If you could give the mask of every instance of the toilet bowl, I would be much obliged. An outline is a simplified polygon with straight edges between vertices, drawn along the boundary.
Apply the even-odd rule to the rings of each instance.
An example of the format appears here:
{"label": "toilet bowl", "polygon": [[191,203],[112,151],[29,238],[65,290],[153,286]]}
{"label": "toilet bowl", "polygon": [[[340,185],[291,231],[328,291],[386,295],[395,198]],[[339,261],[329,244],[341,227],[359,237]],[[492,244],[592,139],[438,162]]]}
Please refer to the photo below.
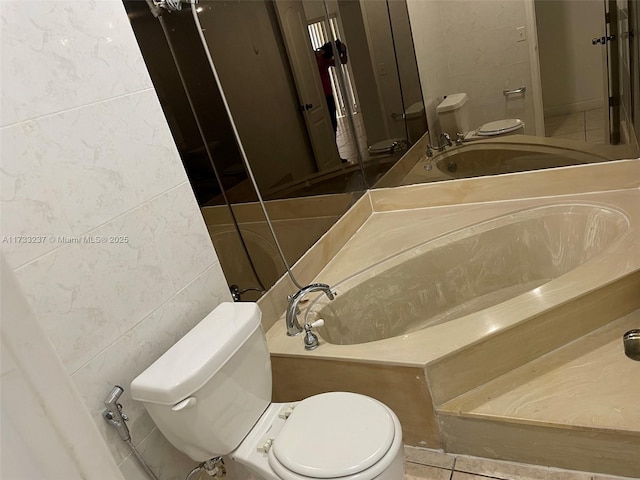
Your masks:
{"label": "toilet bowl", "polygon": [[380,141],[373,144],[368,147],[369,153],[373,155],[395,154],[406,150],[409,146],[417,141],[427,130],[427,124],[423,101],[413,103],[401,114],[391,114],[394,120],[401,120],[405,122],[406,132],[409,138],[392,138]]}
{"label": "toilet bowl", "polygon": [[368,147],[369,153],[373,155],[388,155],[396,153],[407,149],[409,145],[405,139],[399,137],[397,138],[387,139],[373,144]]}
{"label": "toilet bowl", "polygon": [[[374,479],[383,480],[397,480],[402,478],[404,458],[402,446],[401,429],[398,419],[388,407],[366,396],[343,392],[331,392],[310,397],[300,402],[289,404],[271,404],[260,421],[238,448],[228,455],[231,459],[250,473],[267,480],[303,480],[340,478],[346,480]],[[284,420],[289,411],[291,416]]]}
{"label": "toilet bowl", "polygon": [[519,134],[523,133],[525,125],[523,121],[519,119],[506,119],[486,123],[481,126],[478,129],[464,133],[464,141],[468,141],[478,139]]}
{"label": "toilet bowl", "polygon": [[260,321],[262,315],[256,304],[247,302],[228,303],[220,305],[131,383],[131,397],[142,402],[159,429],[174,446],[196,461],[201,462],[221,456],[234,463],[236,467],[265,480],[309,480],[322,479],[361,480],[402,480],[404,457],[402,445],[402,430],[397,417],[391,409],[371,397],[348,392],[332,392],[315,395],[298,402],[282,404],[271,402],[271,372],[269,354]]}
{"label": "toilet bowl", "polygon": [[466,93],[456,93],[445,97],[445,98],[436,108],[442,132],[449,134],[450,138],[456,138],[458,134],[463,134],[463,141],[469,141],[523,133],[525,125],[523,121],[519,119],[506,119],[489,122],[482,125],[478,128],[470,131],[468,115],[469,116],[467,103],[468,97]]}

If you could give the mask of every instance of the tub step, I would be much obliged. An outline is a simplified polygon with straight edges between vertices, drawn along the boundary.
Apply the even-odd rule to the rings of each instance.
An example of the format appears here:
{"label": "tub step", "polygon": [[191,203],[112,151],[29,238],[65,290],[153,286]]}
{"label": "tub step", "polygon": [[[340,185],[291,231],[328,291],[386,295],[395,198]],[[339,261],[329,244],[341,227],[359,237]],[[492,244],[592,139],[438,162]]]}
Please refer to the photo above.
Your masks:
{"label": "tub step", "polygon": [[624,333],[633,328],[640,328],[640,310],[636,310],[552,352],[492,380],[445,403],[436,409],[445,451],[604,473],[640,478],[640,363],[625,357],[622,339]]}

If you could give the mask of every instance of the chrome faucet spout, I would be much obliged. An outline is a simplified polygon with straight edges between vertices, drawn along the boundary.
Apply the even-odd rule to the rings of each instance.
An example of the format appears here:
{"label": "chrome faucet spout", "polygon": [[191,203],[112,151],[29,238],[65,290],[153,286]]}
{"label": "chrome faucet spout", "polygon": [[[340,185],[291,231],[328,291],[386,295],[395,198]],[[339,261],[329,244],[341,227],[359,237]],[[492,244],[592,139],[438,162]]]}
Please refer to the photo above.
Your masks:
{"label": "chrome faucet spout", "polygon": [[445,132],[442,132],[439,138],[438,146],[434,146],[427,144],[426,156],[429,158],[433,157],[434,151],[440,152],[444,151],[448,147],[454,146],[449,134]]}
{"label": "chrome faucet spout", "polygon": [[317,283],[315,284],[311,284],[301,289],[295,294],[289,297],[289,301],[286,313],[286,319],[287,335],[292,336],[298,335],[304,331],[299,322],[297,316],[299,312],[298,305],[306,294],[319,291],[324,292],[329,300],[334,300],[336,292],[331,290],[329,285],[321,283]]}
{"label": "chrome faucet spout", "polygon": [[444,147],[449,146],[449,147],[453,145],[449,134],[445,132],[443,132],[440,136],[440,147],[444,149]]}

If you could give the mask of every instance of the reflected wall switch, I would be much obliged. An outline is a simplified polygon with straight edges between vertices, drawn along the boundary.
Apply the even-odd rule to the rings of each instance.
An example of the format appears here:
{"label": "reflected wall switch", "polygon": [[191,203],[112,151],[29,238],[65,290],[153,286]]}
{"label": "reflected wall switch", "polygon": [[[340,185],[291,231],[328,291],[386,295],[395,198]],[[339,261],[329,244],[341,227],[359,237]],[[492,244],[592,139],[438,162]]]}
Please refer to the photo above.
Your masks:
{"label": "reflected wall switch", "polygon": [[385,75],[387,75],[387,72],[385,63],[379,63],[378,66],[378,74],[382,76]]}
{"label": "reflected wall switch", "polygon": [[517,33],[517,42],[521,42],[526,40],[526,27],[524,26],[519,26],[521,27],[517,27],[516,31]]}

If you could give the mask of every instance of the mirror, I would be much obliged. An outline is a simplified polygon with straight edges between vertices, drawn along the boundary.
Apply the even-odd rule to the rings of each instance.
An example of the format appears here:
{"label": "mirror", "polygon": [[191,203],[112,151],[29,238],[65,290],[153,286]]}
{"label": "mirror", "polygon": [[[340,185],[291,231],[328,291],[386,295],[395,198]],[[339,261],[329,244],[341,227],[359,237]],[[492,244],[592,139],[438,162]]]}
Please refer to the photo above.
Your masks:
{"label": "mirror", "polygon": [[[392,166],[411,143],[423,135],[427,128],[405,2],[361,2],[346,0],[326,3],[319,2],[254,0],[224,2],[208,0],[198,2],[198,18],[246,154],[288,264],[292,265],[349,207]],[[127,0],[123,1],[228,281],[238,286],[244,300],[254,300],[285,271],[236,144],[232,129],[189,8],[162,15],[168,31],[168,40],[144,1]],[[328,84],[323,87],[320,60],[328,42],[338,42],[347,47],[344,64],[327,55],[334,65],[325,68]],[[405,112],[413,105],[412,120],[405,122]],[[328,98],[335,104],[335,130]]]}
{"label": "mirror", "polygon": [[[407,165],[396,165],[376,186],[381,187],[514,172],[633,157],[638,155],[636,134],[633,130],[631,72],[638,69],[638,58],[631,59],[629,53],[631,27],[629,23],[635,4],[627,1],[570,1],[554,0],[482,1],[455,0],[450,2],[409,2],[409,12],[412,24],[421,26],[413,31],[430,130],[433,158],[407,159]],[[446,132],[454,139],[457,133],[465,133],[462,144],[438,153],[437,146],[444,144],[439,132]],[[543,141],[535,137],[509,138],[508,134],[525,134],[549,138]]]}
{"label": "mirror", "polygon": [[[211,57],[216,65],[240,138],[288,263],[292,264],[369,188],[499,173],[504,170],[474,170],[450,161],[431,165],[419,164],[429,142],[437,148],[443,128],[437,108],[448,94],[466,92],[470,129],[498,119],[521,118],[526,135],[550,136],[570,150],[592,149],[596,156],[578,153],[570,160],[576,163],[631,156],[633,109],[622,107],[621,120],[615,123],[615,109],[605,106],[605,88],[618,85],[624,99],[632,98],[628,78],[638,67],[623,46],[612,50],[609,45],[591,45],[591,39],[604,31],[604,5],[620,20],[621,29],[634,6],[620,2],[530,0],[508,1],[386,1],[328,0],[324,2],[295,0],[216,1],[206,0],[198,3],[198,16]],[[189,8],[164,15],[178,63],[193,102],[194,117],[163,33],[143,1],[123,0],[229,283],[237,284],[241,290],[267,288],[285,271],[252,188]],[[574,55],[585,62],[583,69],[595,71],[594,55],[602,62],[606,55],[621,59],[622,75],[614,78],[610,69],[564,81],[554,81],[563,65],[557,54],[566,59],[577,44],[582,50]],[[347,62],[329,66],[329,85],[336,112],[335,131],[316,55],[328,41],[346,44]],[[622,148],[610,145],[613,123],[628,125],[621,130]],[[432,135],[421,140],[421,151],[402,157],[408,147],[420,139],[427,129],[427,118]],[[427,167],[437,176],[406,178],[410,169]],[[594,6],[591,24],[582,18],[582,3]],[[252,301],[260,291],[247,291],[241,298]],[[535,168],[548,168],[559,164],[538,161]],[[473,152],[480,144],[469,143],[460,148]],[[521,170],[535,167],[525,161],[520,163]],[[502,152],[518,149],[501,145]],[[584,113],[601,107],[601,113]],[[588,87],[579,82],[593,79]],[[524,142],[536,143],[534,136]]]}

